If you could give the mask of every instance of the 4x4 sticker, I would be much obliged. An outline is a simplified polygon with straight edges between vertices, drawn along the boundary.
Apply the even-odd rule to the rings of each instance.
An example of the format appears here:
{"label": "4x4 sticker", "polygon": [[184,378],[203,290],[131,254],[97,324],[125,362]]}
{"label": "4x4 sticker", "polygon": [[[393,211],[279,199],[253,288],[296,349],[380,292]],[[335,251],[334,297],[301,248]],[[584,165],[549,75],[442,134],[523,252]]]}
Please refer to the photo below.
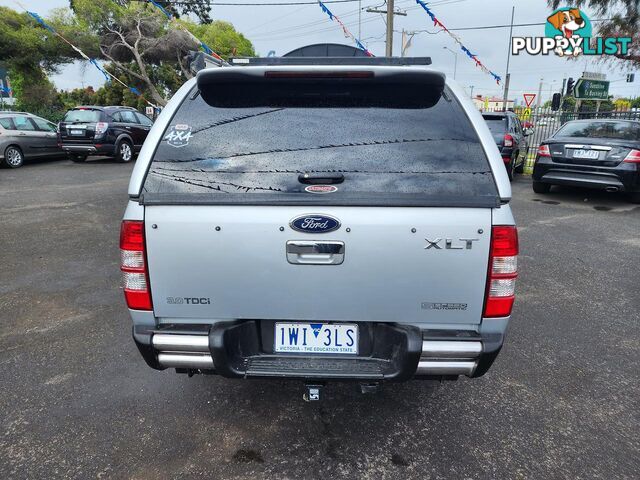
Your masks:
{"label": "4x4 sticker", "polygon": [[168,144],[176,148],[186,146],[189,142],[193,135],[191,126],[184,124],[178,124],[173,126],[169,132],[164,138]]}
{"label": "4x4 sticker", "polygon": [[309,193],[324,194],[337,192],[338,188],[332,185],[310,185],[305,188],[305,191]]}

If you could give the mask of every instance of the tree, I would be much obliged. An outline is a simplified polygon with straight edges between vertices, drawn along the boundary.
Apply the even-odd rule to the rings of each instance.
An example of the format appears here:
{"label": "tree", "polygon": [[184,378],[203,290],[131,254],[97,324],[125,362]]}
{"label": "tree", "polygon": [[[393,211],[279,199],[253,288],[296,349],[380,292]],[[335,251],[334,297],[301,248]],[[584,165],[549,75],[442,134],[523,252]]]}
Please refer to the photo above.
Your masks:
{"label": "tree", "polygon": [[614,104],[616,110],[620,110],[625,111],[630,109],[631,107],[631,100],[622,98],[621,98],[614,100],[613,104]]}
{"label": "tree", "polygon": [[158,9],[147,3],[132,2],[120,5],[112,0],[74,0],[77,26],[98,33],[100,55],[144,88],[154,103],[164,105],[168,96],[186,79],[191,76],[183,61],[189,50],[196,50],[200,46],[188,32],[193,32],[213,49],[225,55],[238,51],[245,55],[253,55],[254,51],[250,42],[235,30],[231,24],[224,22],[216,22],[204,25],[198,25],[186,20],[177,20],[170,22]]}
{"label": "tree", "polygon": [[[621,60],[628,61],[635,67],[640,66],[640,2],[637,0],[574,0],[571,4],[579,8],[587,7],[595,11],[597,15],[611,19],[598,24],[598,35],[605,37],[628,37],[632,38],[629,50],[628,55],[623,55],[619,53],[612,56],[603,56],[602,59],[617,58]],[[559,0],[548,0],[548,4],[555,9],[566,2]]]}
{"label": "tree", "polygon": [[[211,6],[209,0],[195,0],[183,1],[157,0],[155,2],[176,17],[180,17],[182,15],[194,14],[203,24],[211,23],[212,20],[210,16]],[[128,5],[131,2],[127,0],[113,0],[122,6]],[[76,0],[70,0],[71,9],[75,9]]]}
{"label": "tree", "polygon": [[[45,22],[80,48],[89,58],[108,61],[102,68],[156,104],[162,105],[191,75],[184,60],[188,51],[198,49],[200,45],[194,38],[194,34],[224,57],[233,54],[248,56],[255,55],[252,44],[229,23],[219,21],[203,25],[187,20],[168,20],[160,10],[145,2],[122,2],[118,0],[74,0],[74,11],[67,9],[56,9]],[[67,102],[74,103],[77,99],[73,95],[62,98],[46,77],[60,65],[84,58],[68,44],[29,16],[0,6],[0,61],[7,66],[19,108],[43,114],[47,118],[55,117]],[[142,108],[147,104],[140,96],[114,80],[95,92],[95,104],[121,104]]]}

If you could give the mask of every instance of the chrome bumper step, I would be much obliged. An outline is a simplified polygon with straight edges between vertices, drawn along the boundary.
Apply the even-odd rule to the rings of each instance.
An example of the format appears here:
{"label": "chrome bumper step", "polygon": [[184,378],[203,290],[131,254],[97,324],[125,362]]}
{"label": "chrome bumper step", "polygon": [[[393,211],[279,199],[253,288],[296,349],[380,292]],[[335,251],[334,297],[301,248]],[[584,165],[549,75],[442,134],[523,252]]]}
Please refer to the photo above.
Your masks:
{"label": "chrome bumper step", "polygon": [[447,376],[452,375],[461,375],[472,376],[477,366],[478,360],[483,351],[482,341],[467,341],[423,340],[422,353],[415,375],[443,375]]}
{"label": "chrome bumper step", "polygon": [[152,345],[158,352],[158,363],[162,366],[168,368],[195,369],[214,369],[214,365],[212,357],[209,352],[209,335],[158,334],[152,336]]}

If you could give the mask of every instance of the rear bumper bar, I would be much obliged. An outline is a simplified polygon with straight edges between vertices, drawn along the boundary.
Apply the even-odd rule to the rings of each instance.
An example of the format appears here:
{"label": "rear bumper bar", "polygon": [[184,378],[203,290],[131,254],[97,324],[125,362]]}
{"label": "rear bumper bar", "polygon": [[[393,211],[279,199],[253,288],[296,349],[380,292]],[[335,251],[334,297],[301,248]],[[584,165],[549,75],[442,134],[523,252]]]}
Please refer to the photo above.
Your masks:
{"label": "rear bumper bar", "polygon": [[554,185],[561,185],[590,188],[610,191],[631,192],[640,190],[640,172],[635,164],[622,162],[614,167],[605,167],[593,165],[561,164],[544,157],[537,160],[533,171],[533,181]]}
{"label": "rear bumper bar", "polygon": [[112,144],[100,144],[96,145],[92,144],[64,144],[64,142],[61,146],[62,150],[67,153],[72,153],[88,155],[113,155],[115,152],[115,146]]}
{"label": "rear bumper bar", "polygon": [[157,369],[175,368],[182,373],[214,373],[231,378],[271,377],[325,380],[400,381],[412,378],[452,378],[462,375],[477,377],[483,375],[490,367],[502,346],[503,334],[484,335],[466,331],[443,331],[421,330],[413,326],[379,323],[361,323],[360,355],[356,357],[331,355],[327,356],[286,355],[273,353],[271,345],[273,336],[268,322],[244,321],[219,323],[212,326],[163,326],[161,330],[149,331],[150,345],[139,342],[141,332],[134,333],[138,347],[149,365]]}

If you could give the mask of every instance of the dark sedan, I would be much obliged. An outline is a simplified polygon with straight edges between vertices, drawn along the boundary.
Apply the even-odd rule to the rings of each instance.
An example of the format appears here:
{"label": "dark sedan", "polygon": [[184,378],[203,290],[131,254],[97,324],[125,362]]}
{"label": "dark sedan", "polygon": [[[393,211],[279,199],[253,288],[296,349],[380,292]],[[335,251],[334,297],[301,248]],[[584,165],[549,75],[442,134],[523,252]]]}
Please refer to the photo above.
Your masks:
{"label": "dark sedan", "polygon": [[537,193],[548,193],[553,185],[566,185],[599,189],[611,192],[625,192],[633,203],[640,203],[640,121],[592,119],[568,122],[551,137],[543,142],[539,147],[533,173],[533,190]]}
{"label": "dark sedan", "polygon": [[531,134],[531,129],[525,129],[517,115],[512,112],[486,112],[482,114],[495,140],[504,162],[510,180],[513,180],[514,174],[523,172],[525,164],[527,152],[527,142],[526,137]]}

